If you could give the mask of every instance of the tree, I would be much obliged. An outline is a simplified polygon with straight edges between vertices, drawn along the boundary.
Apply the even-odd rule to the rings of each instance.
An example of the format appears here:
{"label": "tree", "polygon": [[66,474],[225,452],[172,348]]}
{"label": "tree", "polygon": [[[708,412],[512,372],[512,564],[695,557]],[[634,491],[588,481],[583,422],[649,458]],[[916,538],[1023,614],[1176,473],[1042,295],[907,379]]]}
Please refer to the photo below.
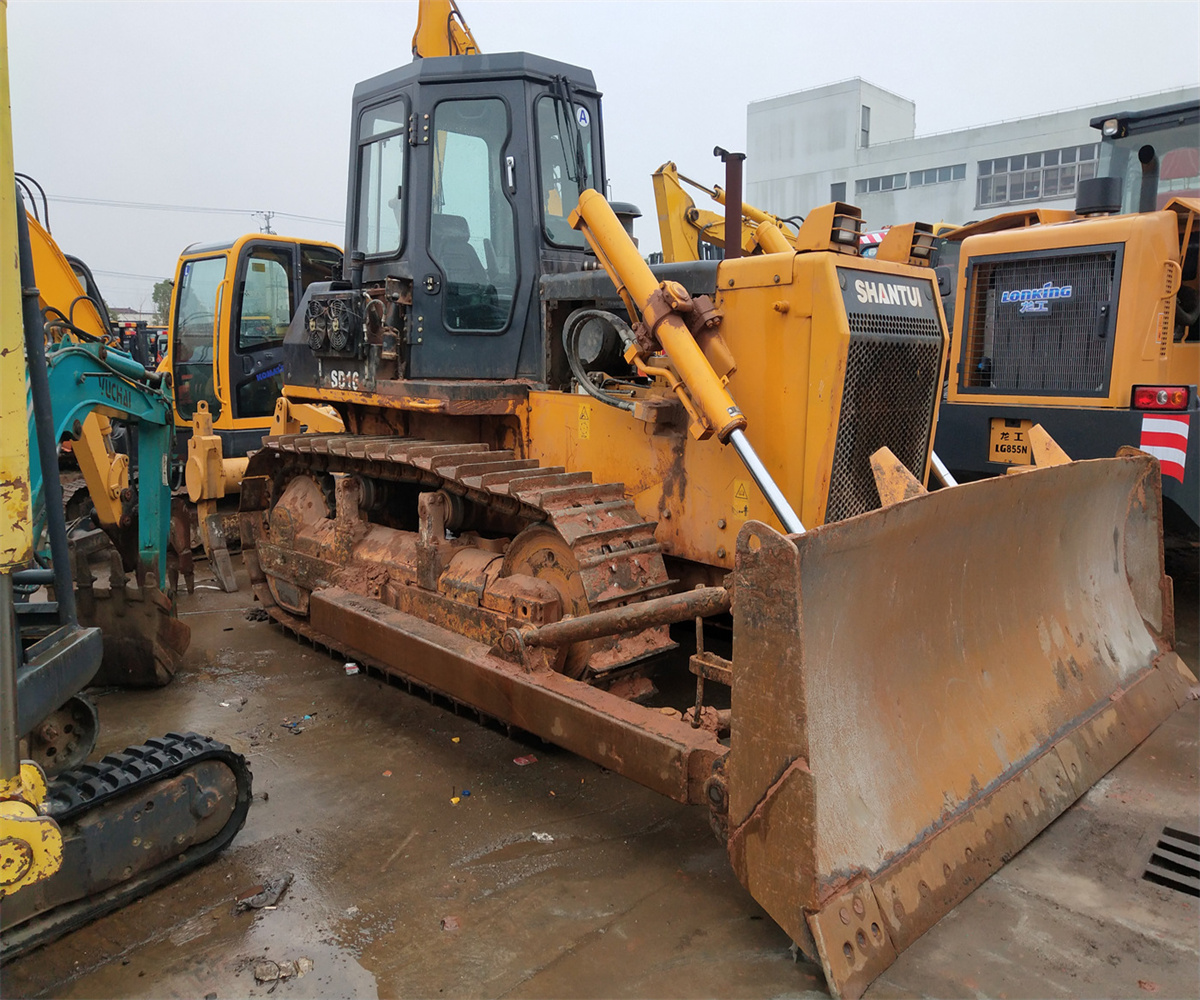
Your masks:
{"label": "tree", "polygon": [[170,307],[174,286],[174,279],[165,279],[154,284],[152,295],[155,308],[155,322],[161,325],[166,325],[169,318]]}

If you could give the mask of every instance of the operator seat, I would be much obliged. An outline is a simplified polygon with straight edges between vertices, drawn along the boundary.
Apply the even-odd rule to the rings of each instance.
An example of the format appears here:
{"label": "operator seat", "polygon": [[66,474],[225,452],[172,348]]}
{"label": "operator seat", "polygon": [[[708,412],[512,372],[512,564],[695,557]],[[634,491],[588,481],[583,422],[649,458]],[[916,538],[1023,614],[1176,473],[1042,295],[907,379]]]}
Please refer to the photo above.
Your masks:
{"label": "operator seat", "polygon": [[443,309],[446,328],[458,330],[502,331],[507,323],[508,310],[500,307],[496,290],[469,239],[470,231],[466,218],[456,215],[442,214],[431,217],[430,255],[446,276],[446,285]]}
{"label": "operator seat", "polygon": [[447,281],[484,286],[489,285],[489,278],[475,250],[469,242],[470,232],[467,220],[462,216],[444,214],[431,216],[431,256],[445,273]]}

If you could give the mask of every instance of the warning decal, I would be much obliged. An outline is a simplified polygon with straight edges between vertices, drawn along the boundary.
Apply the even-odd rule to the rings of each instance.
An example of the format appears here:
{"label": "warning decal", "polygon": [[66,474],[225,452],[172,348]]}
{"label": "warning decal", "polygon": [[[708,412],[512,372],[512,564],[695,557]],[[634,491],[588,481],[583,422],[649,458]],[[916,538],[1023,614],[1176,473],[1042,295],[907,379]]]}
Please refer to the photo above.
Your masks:
{"label": "warning decal", "polygon": [[740,479],[734,479],[733,484],[732,513],[742,519],[747,519],[749,515],[749,501],[750,495],[748,482]]}
{"label": "warning decal", "polygon": [[591,407],[587,404],[580,404],[578,414],[578,438],[581,440],[586,440],[590,438],[590,415]]}

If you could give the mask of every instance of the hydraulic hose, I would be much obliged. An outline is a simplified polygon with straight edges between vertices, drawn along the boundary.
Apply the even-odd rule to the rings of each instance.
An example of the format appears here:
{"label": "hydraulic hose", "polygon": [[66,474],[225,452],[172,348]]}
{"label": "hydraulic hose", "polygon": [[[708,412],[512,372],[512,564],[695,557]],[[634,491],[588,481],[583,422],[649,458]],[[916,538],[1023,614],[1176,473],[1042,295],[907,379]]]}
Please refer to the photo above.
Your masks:
{"label": "hydraulic hose", "polygon": [[626,344],[633,339],[633,332],[624,321],[607,311],[589,308],[580,308],[571,313],[564,324],[562,339],[569,366],[577,382],[583,390],[602,403],[630,412],[635,408],[632,400],[606,392],[594,384],[584,368],[578,354],[578,338],[588,320],[598,319],[612,326]]}
{"label": "hydraulic hose", "polygon": [[58,443],[55,435],[42,318],[39,307],[28,222],[24,212],[17,212],[20,278],[22,289],[23,320],[26,354],[39,457],[42,473],[42,494],[45,507],[60,624],[72,625],[76,624],[75,594],[70,573],[69,553],[63,508],[61,484],[58,475]]}

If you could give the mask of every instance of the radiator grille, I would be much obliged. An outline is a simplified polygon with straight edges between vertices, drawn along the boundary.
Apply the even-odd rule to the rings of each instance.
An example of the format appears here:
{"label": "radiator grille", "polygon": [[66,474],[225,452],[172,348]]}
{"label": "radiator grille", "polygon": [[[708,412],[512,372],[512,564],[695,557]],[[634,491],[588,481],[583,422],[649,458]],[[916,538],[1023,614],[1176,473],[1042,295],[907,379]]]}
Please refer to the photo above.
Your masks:
{"label": "radiator grille", "polygon": [[[1110,374],[1115,315],[1114,292],[1118,267],[1117,250],[1109,250],[978,261],[973,266],[972,294],[961,380],[961,386],[1005,394],[1106,395]],[[1055,290],[1070,286],[1070,297],[1045,300],[1045,312],[1021,311],[1036,303],[1002,302],[1002,292],[1042,289],[1048,284]]]}
{"label": "radiator grille", "polygon": [[879,508],[880,504],[869,462],[870,454],[886,445],[919,480],[923,477],[936,396],[940,388],[942,333],[937,320],[929,317],[892,317],[850,312],[848,316],[850,333],[846,378],[836,440],[825,522],[830,523]]}

